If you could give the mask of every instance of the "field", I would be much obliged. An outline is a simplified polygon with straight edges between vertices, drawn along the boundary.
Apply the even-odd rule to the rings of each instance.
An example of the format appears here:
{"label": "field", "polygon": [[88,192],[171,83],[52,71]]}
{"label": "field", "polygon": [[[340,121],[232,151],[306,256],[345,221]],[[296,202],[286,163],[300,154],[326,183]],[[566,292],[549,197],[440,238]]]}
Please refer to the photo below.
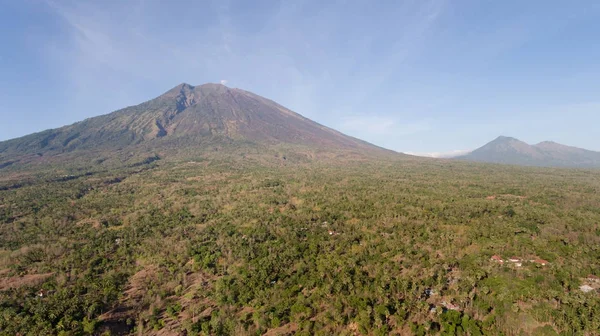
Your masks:
{"label": "field", "polygon": [[[11,167],[0,170],[0,329],[1,335],[262,335],[599,335],[600,326],[600,284],[588,275],[600,276],[600,171],[527,168],[420,159],[344,160],[307,161],[276,157],[264,161],[226,155],[182,160],[154,158],[87,169],[56,165],[21,171]],[[586,284],[595,289],[585,293],[578,287]],[[503,262],[490,259],[496,254]]]}

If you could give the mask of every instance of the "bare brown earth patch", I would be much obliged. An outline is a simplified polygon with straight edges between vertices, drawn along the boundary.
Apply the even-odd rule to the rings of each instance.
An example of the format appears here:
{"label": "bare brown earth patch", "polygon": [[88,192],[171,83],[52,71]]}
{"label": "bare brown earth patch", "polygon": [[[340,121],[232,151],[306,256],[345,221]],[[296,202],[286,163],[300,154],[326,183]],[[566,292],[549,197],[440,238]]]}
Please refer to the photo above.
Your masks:
{"label": "bare brown earth patch", "polygon": [[[147,306],[143,303],[144,297],[154,281],[159,277],[162,271],[157,265],[147,265],[131,276],[123,297],[120,302],[115,308],[99,317],[102,324],[100,331],[110,331],[112,335],[130,335],[133,326],[127,323],[128,319],[135,324],[139,324],[138,318]],[[175,301],[181,305],[181,311],[177,317],[171,317],[162,313],[160,317],[165,323],[164,327],[159,330],[146,330],[145,335],[185,335],[181,330],[181,320],[191,320],[194,324],[202,318],[209,317],[213,310],[214,302],[198,296],[202,289],[209,287],[214,278],[200,272],[191,272],[186,275],[184,288],[181,295],[167,298]],[[149,306],[160,307],[163,302],[156,301]],[[198,312],[197,307],[207,307]]]}
{"label": "bare brown earth patch", "polygon": [[298,328],[298,325],[295,323],[289,323],[279,327],[271,329],[264,334],[264,336],[270,336],[287,335],[293,335]]}
{"label": "bare brown earth patch", "polygon": [[139,307],[147,286],[157,272],[157,266],[150,265],[143,268],[137,272],[129,279],[129,283],[122,299],[118,306],[111,310],[101,315],[98,319],[102,324],[101,331],[109,330],[112,335],[125,335],[129,333],[132,326],[128,325],[127,320],[131,318],[135,318],[138,312],[135,307]]}
{"label": "bare brown earth patch", "polygon": [[28,177],[32,175],[28,173],[12,173],[10,174],[5,174],[2,176],[0,176],[0,181],[4,182],[5,181],[19,181],[23,180]]}
{"label": "bare brown earth patch", "polygon": [[515,195],[511,194],[501,194],[499,195],[491,195],[486,197],[486,200],[506,199],[514,199],[523,200],[527,198],[526,196]]}
{"label": "bare brown earth patch", "polygon": [[86,220],[82,220],[77,223],[76,222],[76,226],[84,226],[88,225],[96,229],[100,229],[101,227],[101,225],[98,219],[84,219]]}
{"label": "bare brown earth patch", "polygon": [[0,273],[0,291],[27,286],[35,286],[41,284],[45,280],[55,273],[33,274],[27,274],[22,276],[4,277],[8,272],[6,270],[2,270]]}

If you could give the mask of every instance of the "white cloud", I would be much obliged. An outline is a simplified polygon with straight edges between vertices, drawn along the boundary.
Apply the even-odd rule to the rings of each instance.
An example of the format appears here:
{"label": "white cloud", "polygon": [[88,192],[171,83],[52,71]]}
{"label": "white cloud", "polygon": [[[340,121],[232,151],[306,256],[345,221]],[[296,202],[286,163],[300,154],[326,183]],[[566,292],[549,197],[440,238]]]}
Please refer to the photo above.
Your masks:
{"label": "white cloud", "polygon": [[404,152],[405,154],[424,157],[437,158],[451,158],[467,154],[471,152],[471,150],[451,150],[453,151],[443,152],[420,152],[422,153],[414,152]]}
{"label": "white cloud", "polygon": [[220,82],[222,85],[226,85],[228,82],[228,80],[222,79],[224,80],[220,80]]}

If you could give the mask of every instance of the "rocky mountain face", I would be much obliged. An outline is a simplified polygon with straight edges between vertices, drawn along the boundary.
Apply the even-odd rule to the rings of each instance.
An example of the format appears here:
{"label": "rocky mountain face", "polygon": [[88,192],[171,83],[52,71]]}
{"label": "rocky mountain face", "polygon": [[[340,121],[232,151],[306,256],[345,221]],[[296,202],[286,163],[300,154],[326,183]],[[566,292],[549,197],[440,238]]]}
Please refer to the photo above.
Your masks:
{"label": "rocky mountain face", "polygon": [[500,136],[500,137],[466,155],[459,157],[459,159],[484,162],[534,166],[563,167],[595,168],[600,166],[600,153],[579,148],[562,145],[554,142],[547,141],[534,145],[530,145],[515,138]]}
{"label": "rocky mountain face", "polygon": [[229,88],[220,84],[208,84],[197,86],[186,84],[180,84],[159,97],[135,106],[125,108],[109,114],[92,118],[64,127],[45,131],[6,141],[0,143],[0,164],[10,162],[16,157],[58,155],[72,152],[121,150],[139,146],[157,150],[175,146],[195,147],[199,150],[209,142],[219,142],[253,144],[264,146],[279,145],[299,146],[313,150],[333,152],[340,151],[349,151],[360,154],[379,153],[389,155],[391,152],[341,133],[312,121],[270,100],[244,90]]}

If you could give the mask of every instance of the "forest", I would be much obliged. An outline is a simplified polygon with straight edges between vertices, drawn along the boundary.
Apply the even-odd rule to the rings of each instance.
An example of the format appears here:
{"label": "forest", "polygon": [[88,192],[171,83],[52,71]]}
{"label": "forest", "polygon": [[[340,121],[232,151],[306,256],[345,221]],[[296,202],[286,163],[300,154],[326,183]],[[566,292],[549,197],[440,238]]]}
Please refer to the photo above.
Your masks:
{"label": "forest", "polygon": [[13,165],[0,169],[0,335],[517,335],[600,335],[600,170],[530,168],[426,159],[301,161],[283,153],[262,162],[240,155],[169,159],[151,155],[108,167],[99,160],[91,168],[65,163],[23,170]]}

